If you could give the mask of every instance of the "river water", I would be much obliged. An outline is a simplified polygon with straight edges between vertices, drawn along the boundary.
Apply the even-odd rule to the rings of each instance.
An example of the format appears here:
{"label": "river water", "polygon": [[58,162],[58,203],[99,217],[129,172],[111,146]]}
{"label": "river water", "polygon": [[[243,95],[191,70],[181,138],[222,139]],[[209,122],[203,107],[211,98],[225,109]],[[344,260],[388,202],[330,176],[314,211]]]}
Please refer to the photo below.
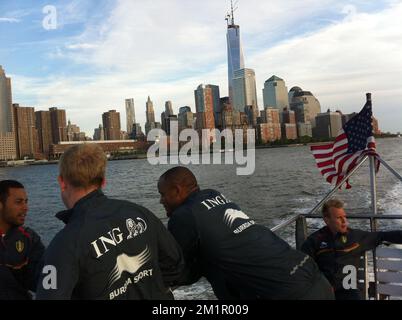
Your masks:
{"label": "river water", "polygon": [[[249,176],[236,176],[236,165],[190,165],[202,188],[213,188],[222,192],[226,197],[239,204],[243,211],[259,223],[272,227],[294,214],[308,212],[332,188],[319,173],[308,146],[297,146],[296,147],[261,149],[256,150],[255,173]],[[0,179],[14,179],[23,183],[27,189],[30,207],[27,224],[40,234],[45,244],[49,243],[58,230],[62,229],[62,223],[53,217],[56,212],[64,209],[60,197],[56,179],[58,171],[57,165],[44,165],[7,168],[0,168]],[[148,208],[165,222],[167,221],[162,207],[159,203],[159,195],[156,187],[159,176],[173,165],[150,165],[147,160],[135,160],[113,161],[108,163],[106,194],[111,197],[133,201]],[[368,164],[360,168],[357,174],[350,179],[352,189],[339,191],[337,196],[346,202],[347,213],[370,213],[370,184]],[[402,184],[382,166],[377,176],[378,184],[378,212],[385,214],[402,214]],[[397,171],[402,174],[402,139],[398,138],[377,139],[377,152]],[[205,291],[208,287],[205,281],[193,286],[174,292],[178,298],[207,298]],[[293,244],[293,230],[286,230],[280,235]],[[314,222],[312,228],[318,228],[321,224]],[[393,227],[397,224],[402,228],[402,223],[394,222]]]}

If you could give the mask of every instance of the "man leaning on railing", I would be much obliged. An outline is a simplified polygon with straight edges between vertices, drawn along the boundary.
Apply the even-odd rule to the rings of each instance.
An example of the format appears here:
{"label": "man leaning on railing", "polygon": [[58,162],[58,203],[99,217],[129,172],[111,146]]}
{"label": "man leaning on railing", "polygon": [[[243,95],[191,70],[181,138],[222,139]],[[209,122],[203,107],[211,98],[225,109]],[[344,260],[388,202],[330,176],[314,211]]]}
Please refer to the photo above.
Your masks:
{"label": "man leaning on railing", "polygon": [[322,210],[323,218],[326,226],[320,229],[309,236],[303,244],[301,250],[310,255],[316,262],[321,270],[327,278],[334,288],[335,294],[337,300],[358,300],[362,299],[360,292],[357,288],[346,288],[344,285],[345,280],[344,268],[350,266],[358,270],[360,259],[364,252],[375,248],[383,242],[397,243],[402,244],[402,231],[372,232],[348,228],[348,222],[344,208],[343,202],[337,199],[332,199],[325,203]]}

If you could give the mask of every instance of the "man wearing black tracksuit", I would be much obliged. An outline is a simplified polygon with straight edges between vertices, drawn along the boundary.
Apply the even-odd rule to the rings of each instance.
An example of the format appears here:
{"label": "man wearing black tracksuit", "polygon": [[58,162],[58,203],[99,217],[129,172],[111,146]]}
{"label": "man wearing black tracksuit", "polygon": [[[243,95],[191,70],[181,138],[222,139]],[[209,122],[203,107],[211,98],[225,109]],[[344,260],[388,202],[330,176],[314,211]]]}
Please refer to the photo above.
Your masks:
{"label": "man wearing black tracksuit", "polygon": [[170,284],[177,279],[183,269],[183,257],[179,246],[160,220],[148,210],[136,204],[126,201],[110,199],[103,194],[100,187],[104,185],[104,177],[106,165],[106,158],[102,149],[95,145],[79,145],[66,150],[60,162],[60,172],[59,181],[62,198],[68,210],[57,215],[66,225],[54,238],[45,253],[44,266],[37,292],[37,299],[100,299],[105,300],[128,299],[172,299],[173,296],[169,288]]}
{"label": "man wearing black tracksuit", "polygon": [[201,276],[205,276],[210,283],[218,299],[329,299],[333,298],[331,287],[314,262],[309,256],[293,249],[285,242],[267,228],[256,224],[254,220],[250,219],[238,206],[216,190],[199,190],[195,177],[189,170],[183,167],[177,167],[167,171],[159,180],[158,187],[161,197],[161,202],[164,206],[169,217],[168,228],[182,248],[186,262],[186,271],[183,275],[180,284],[190,284],[196,282]]}
{"label": "man wearing black tracksuit", "polygon": [[4,180],[0,182],[0,300],[30,300],[32,297],[29,291],[35,291],[39,266],[44,252],[44,247],[37,233],[31,229],[23,226],[28,210],[28,200],[26,192],[22,184],[13,180]]}
{"label": "man wearing black tracksuit", "polygon": [[44,247],[38,235],[31,229],[20,226],[11,228],[7,233],[3,233],[0,229],[0,300],[30,300],[32,297],[28,291],[36,291],[37,269],[40,264],[41,259],[44,252]]}
{"label": "man wearing black tracksuit", "polygon": [[347,266],[352,266],[356,271],[356,275],[360,264],[360,258],[366,251],[374,249],[383,242],[398,243],[402,243],[402,231],[376,232],[370,232],[348,228],[348,224],[345,212],[343,208],[343,203],[337,199],[333,199],[324,204],[323,211],[324,220],[327,225],[309,236],[302,246],[302,250],[313,258],[316,262],[333,287],[337,300],[357,300],[361,299],[360,291],[356,288],[357,280],[353,283],[347,279],[345,288],[344,280],[350,273],[349,269],[343,269]]}

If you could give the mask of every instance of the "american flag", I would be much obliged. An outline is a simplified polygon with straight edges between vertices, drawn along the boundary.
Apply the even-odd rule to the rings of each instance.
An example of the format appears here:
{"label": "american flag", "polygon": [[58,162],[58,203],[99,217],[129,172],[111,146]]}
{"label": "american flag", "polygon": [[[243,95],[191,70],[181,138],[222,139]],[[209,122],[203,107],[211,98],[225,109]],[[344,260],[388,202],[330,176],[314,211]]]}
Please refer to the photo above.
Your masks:
{"label": "american flag", "polygon": [[[342,180],[359,162],[365,155],[373,155],[377,157],[375,141],[373,134],[372,119],[372,107],[370,98],[366,103],[361,111],[346,123],[340,131],[334,142],[323,145],[311,146],[311,150],[313,154],[320,172],[329,183],[338,185]],[[376,172],[379,168],[379,162],[376,158]],[[351,187],[347,181],[346,189]]]}

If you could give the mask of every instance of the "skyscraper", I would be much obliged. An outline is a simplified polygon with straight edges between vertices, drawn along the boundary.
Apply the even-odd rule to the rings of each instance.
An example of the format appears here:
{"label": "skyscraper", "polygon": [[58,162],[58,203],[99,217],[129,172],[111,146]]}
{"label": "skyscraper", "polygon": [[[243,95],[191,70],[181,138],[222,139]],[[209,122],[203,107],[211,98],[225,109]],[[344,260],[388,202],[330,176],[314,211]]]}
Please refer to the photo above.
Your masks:
{"label": "skyscraper", "polygon": [[52,143],[52,129],[51,124],[50,111],[36,111],[35,113],[36,127],[38,131],[39,148],[40,152],[44,154],[45,157],[49,157],[49,147]]}
{"label": "skyscraper", "polygon": [[263,94],[264,108],[278,108],[280,113],[286,109],[284,108],[289,108],[289,102],[288,91],[284,80],[274,75],[272,77],[265,81],[264,85]]}
{"label": "skyscraper", "polygon": [[54,107],[49,109],[50,113],[51,124],[52,136],[52,140],[53,144],[58,144],[58,143],[63,141],[67,141],[67,131],[66,112],[65,110],[61,110],[57,108]]}
{"label": "skyscraper", "polygon": [[96,141],[101,141],[105,140],[105,136],[103,126],[100,124],[98,128],[95,128],[93,138]]}
{"label": "skyscraper", "polygon": [[256,82],[255,77],[255,73],[253,69],[244,68],[234,72],[233,86],[234,90],[233,103],[233,109],[237,111],[244,112],[246,108],[252,112],[254,117],[254,121],[256,124],[256,120],[259,115],[257,99]]}
{"label": "skyscraper", "polygon": [[5,72],[0,65],[0,132],[3,133],[13,132],[14,130],[13,116],[12,107],[12,99],[11,82],[10,78],[6,77]]}
{"label": "skyscraper", "polygon": [[155,123],[155,119],[153,103],[150,98],[150,96],[149,95],[146,104],[146,122],[149,123]]}
{"label": "skyscraper", "polygon": [[295,111],[296,119],[296,123],[311,123],[312,127],[315,128],[315,119],[317,115],[321,112],[321,107],[319,102],[310,91],[304,91],[299,87],[292,87],[289,93],[289,97],[291,97],[290,106],[291,110]]}
{"label": "skyscraper", "polygon": [[13,108],[15,125],[16,137],[17,156],[20,160],[26,157],[33,159],[37,155],[39,150],[38,137],[38,132],[35,126],[35,113],[34,108],[30,107],[21,107],[17,104],[13,104]]}
{"label": "skyscraper", "polygon": [[105,140],[121,140],[120,135],[121,128],[120,119],[120,113],[115,110],[110,110],[110,111],[103,113],[102,117],[104,130],[105,138]]}
{"label": "skyscraper", "polygon": [[205,85],[200,84],[194,92],[195,98],[197,123],[196,124],[196,128],[200,130],[201,129],[211,129],[215,128],[214,109],[214,101],[213,88],[209,85],[205,86]]}
{"label": "skyscraper", "polygon": [[178,118],[173,112],[172,102],[170,101],[166,101],[165,104],[165,110],[161,115],[161,124],[162,130],[164,130],[168,136],[169,135],[171,134],[170,129],[172,121],[173,122],[177,122],[178,120]]}
{"label": "skyscraper", "polygon": [[170,101],[166,101],[165,104],[165,116],[168,117],[172,115],[174,115],[172,104],[172,102]]}
{"label": "skyscraper", "polygon": [[228,81],[229,97],[231,102],[233,102],[233,80],[235,71],[244,68],[244,59],[242,47],[240,37],[240,29],[239,25],[236,25],[234,19],[234,9],[232,1],[231,13],[226,16],[227,23],[227,40],[228,62]]}
{"label": "skyscraper", "polygon": [[332,112],[328,109],[327,113],[320,113],[316,116],[315,120],[316,124],[313,130],[313,137],[317,138],[321,138],[328,139],[337,137],[339,133],[342,128],[342,117],[340,113],[336,112]]}
{"label": "skyscraper", "polygon": [[179,132],[183,131],[182,130],[190,128],[191,130],[193,123],[193,118],[194,116],[189,106],[184,106],[179,109],[178,117],[179,127]]}
{"label": "skyscraper", "polygon": [[150,96],[149,95],[146,104],[146,118],[145,129],[145,133],[147,136],[149,132],[154,129],[159,128],[161,127],[160,123],[156,123],[155,121],[155,117],[153,103],[150,98]]}
{"label": "skyscraper", "polygon": [[126,116],[126,120],[127,132],[129,135],[131,134],[133,130],[133,126],[135,122],[135,118],[134,99],[132,98],[125,100]]}
{"label": "skyscraper", "polygon": [[4,160],[15,159],[17,155],[16,152],[16,146],[14,124],[12,106],[12,102],[11,79],[6,77],[4,69],[0,65],[0,160]]}

